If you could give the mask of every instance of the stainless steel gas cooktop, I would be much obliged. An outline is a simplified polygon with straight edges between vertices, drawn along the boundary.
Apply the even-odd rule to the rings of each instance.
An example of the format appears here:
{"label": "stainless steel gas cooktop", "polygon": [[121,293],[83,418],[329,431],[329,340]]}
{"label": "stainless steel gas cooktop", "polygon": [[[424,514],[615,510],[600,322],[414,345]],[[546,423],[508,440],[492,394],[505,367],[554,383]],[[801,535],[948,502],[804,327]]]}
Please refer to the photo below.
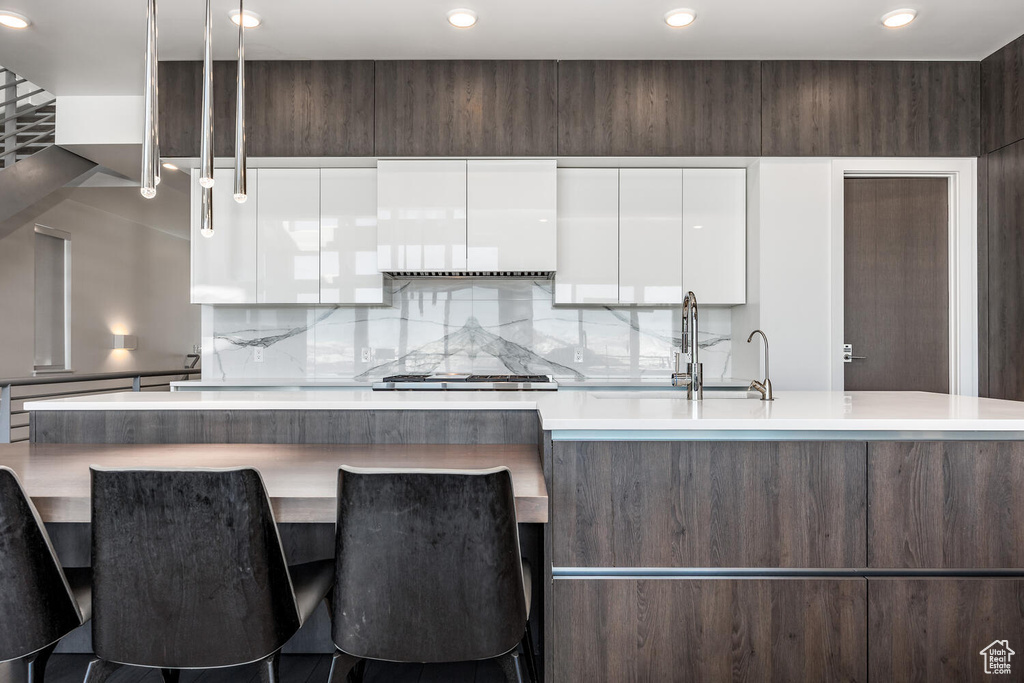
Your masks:
{"label": "stainless steel gas cooktop", "polygon": [[373,390],[414,390],[509,391],[524,391],[555,390],[559,387],[550,375],[478,375],[458,373],[440,373],[438,374],[409,374],[389,376],[373,385]]}

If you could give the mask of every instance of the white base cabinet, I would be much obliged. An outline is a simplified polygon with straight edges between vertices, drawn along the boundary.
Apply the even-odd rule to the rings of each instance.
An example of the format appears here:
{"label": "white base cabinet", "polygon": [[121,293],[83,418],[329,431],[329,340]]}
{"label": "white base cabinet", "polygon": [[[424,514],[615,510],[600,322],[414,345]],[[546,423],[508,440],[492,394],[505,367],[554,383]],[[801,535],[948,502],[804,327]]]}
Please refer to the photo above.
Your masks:
{"label": "white base cabinet", "polygon": [[198,171],[192,171],[191,215],[191,302],[195,304],[251,304],[257,302],[256,243],[257,221],[257,203],[254,196],[258,187],[257,173],[250,173],[248,181],[250,197],[247,202],[240,204],[233,199],[233,169],[215,169],[213,195],[214,235],[207,239],[200,234],[201,188],[198,182]]}
{"label": "white base cabinet", "polygon": [[560,305],[619,304],[619,169],[562,168],[558,170],[557,179],[558,188],[557,211],[558,228],[557,263],[554,286],[554,303]]}
{"label": "white base cabinet", "polygon": [[377,171],[373,168],[322,169],[320,173],[320,303],[383,305],[391,303],[390,279],[381,274],[377,266]]}

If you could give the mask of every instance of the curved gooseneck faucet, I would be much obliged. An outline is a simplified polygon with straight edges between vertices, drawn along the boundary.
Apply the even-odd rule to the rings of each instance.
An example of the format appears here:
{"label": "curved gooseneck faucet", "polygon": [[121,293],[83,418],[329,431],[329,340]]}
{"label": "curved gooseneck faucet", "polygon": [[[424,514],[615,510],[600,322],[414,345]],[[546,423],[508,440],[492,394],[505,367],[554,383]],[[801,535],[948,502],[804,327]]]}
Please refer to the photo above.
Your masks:
{"label": "curved gooseneck faucet", "polygon": [[765,333],[761,329],[756,329],[748,335],[747,343],[751,343],[756,334],[760,334],[764,342],[764,357],[765,377],[763,381],[753,380],[751,383],[750,388],[758,391],[761,395],[761,400],[770,401],[774,401],[772,385],[770,378],[769,361],[769,346],[768,339]]}
{"label": "curved gooseneck faucet", "polygon": [[[698,324],[698,306],[695,294],[691,291],[686,294],[683,303],[683,329],[681,343],[681,352],[677,354],[675,371],[672,376],[672,385],[678,387],[683,386],[687,387],[687,399],[692,400],[703,400],[703,379],[702,366],[699,359]],[[683,353],[688,356],[688,360],[683,370],[681,360]]]}

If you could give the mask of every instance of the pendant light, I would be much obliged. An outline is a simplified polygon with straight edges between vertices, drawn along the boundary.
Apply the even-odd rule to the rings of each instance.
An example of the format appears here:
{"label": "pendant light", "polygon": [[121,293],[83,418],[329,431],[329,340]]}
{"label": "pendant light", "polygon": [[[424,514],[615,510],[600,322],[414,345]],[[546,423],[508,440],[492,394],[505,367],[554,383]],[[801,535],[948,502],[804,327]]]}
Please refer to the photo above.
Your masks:
{"label": "pendant light", "polygon": [[200,167],[199,184],[205,188],[212,188],[214,184],[214,155],[213,144],[214,132],[213,97],[212,14],[212,0],[206,0],[206,19],[203,74]]}
{"label": "pendant light", "polygon": [[246,154],[245,143],[245,71],[244,48],[244,35],[245,25],[244,0],[239,0],[238,49],[237,81],[236,88],[236,113],[234,198],[237,203],[244,203],[247,198]]}
{"label": "pendant light", "polygon": [[157,49],[157,0],[147,0],[147,26],[146,39],[144,103],[145,114],[142,162],[142,176],[141,195],[148,199],[156,196],[156,186],[160,183],[158,139],[158,123],[157,80],[158,72]]}
{"label": "pendant light", "polygon": [[214,236],[213,219],[213,189],[209,187],[201,187],[201,200],[200,233],[203,238],[210,238]]}

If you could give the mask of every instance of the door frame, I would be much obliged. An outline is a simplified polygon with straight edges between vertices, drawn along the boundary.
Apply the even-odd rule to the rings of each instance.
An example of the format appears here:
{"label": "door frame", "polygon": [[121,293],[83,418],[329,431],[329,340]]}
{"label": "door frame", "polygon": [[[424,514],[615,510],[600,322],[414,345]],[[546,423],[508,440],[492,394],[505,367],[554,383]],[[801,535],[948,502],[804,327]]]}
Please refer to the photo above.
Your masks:
{"label": "door frame", "polygon": [[948,249],[949,283],[949,348],[950,394],[978,396],[978,337],[977,158],[900,159],[844,158],[832,160],[832,214],[830,239],[832,316],[830,342],[833,353],[831,364],[833,390],[843,390],[845,365],[842,360],[842,346],[844,342],[844,260],[845,182],[846,178],[885,177],[944,177],[948,179],[949,213]]}

